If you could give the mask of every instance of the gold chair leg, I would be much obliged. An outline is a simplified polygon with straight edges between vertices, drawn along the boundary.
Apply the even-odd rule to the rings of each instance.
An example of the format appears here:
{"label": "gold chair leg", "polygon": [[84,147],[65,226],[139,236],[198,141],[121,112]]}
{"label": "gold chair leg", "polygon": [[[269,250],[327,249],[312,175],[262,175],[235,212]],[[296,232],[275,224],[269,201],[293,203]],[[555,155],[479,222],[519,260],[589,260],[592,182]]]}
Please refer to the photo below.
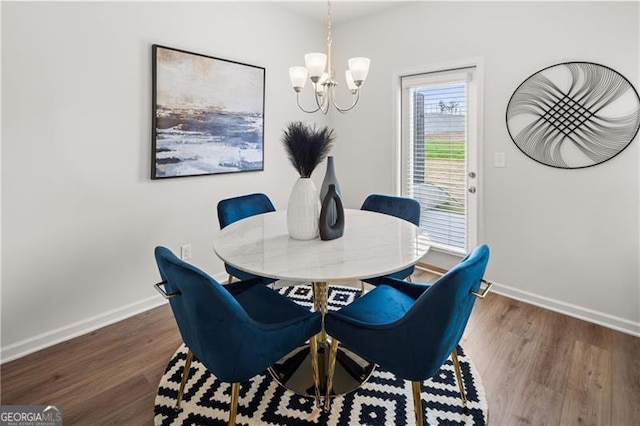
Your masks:
{"label": "gold chair leg", "polygon": [[412,381],[414,408],[416,419],[416,426],[423,426],[423,416],[421,398],[421,381]]}
{"label": "gold chair leg", "polygon": [[320,379],[318,359],[318,355],[317,334],[309,339],[310,347],[310,351],[313,374],[313,378],[315,395],[316,406],[320,408]]}
{"label": "gold chair leg", "polygon": [[408,282],[412,283],[412,278],[410,274],[409,276],[407,276],[405,280]]}
{"label": "gold chair leg", "polygon": [[361,283],[361,288],[360,297],[362,297],[365,293],[365,285],[364,281],[359,282]]}
{"label": "gold chair leg", "polygon": [[180,406],[183,396],[185,386],[189,376],[191,363],[193,358],[193,352],[189,349],[183,370],[180,388],[179,389],[177,400],[175,408],[179,410]]}
{"label": "gold chair leg", "polygon": [[455,372],[463,405],[467,405],[467,399],[461,372],[457,351],[456,347],[452,352],[452,360],[454,367]]}
{"label": "gold chair leg", "polygon": [[330,408],[330,404],[334,377],[337,354],[338,344],[339,344],[338,339],[332,338],[329,355],[327,375],[327,384],[325,400],[325,406],[324,408],[327,412]]}
{"label": "gold chair leg", "polygon": [[230,412],[229,417],[228,426],[235,426],[236,420],[237,408],[239,396],[240,383],[232,383],[231,390]]}
{"label": "gold chair leg", "polygon": [[227,284],[231,284],[233,280],[233,276],[229,274],[227,281]]}

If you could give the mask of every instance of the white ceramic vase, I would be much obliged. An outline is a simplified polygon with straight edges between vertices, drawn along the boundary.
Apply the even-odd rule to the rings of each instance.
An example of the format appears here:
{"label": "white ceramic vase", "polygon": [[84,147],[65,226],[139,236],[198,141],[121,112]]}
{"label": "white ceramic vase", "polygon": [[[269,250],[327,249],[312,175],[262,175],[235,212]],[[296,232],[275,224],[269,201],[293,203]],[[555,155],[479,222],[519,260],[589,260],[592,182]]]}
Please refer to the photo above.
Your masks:
{"label": "white ceramic vase", "polygon": [[288,204],[287,213],[287,226],[289,235],[293,238],[299,240],[309,240],[317,238],[319,234],[318,228],[320,211],[321,207],[317,190],[313,181],[309,178],[299,178],[294,185],[291,192]]}

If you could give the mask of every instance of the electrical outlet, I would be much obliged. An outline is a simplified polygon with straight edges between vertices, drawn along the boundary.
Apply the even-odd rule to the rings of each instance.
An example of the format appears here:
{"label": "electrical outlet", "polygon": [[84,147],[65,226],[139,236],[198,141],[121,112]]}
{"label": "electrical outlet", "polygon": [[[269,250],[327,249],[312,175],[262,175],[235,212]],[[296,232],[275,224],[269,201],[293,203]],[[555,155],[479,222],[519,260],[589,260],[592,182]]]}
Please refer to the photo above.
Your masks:
{"label": "electrical outlet", "polygon": [[504,168],[506,165],[505,153],[503,152],[495,152],[494,155],[494,167]]}
{"label": "electrical outlet", "polygon": [[185,244],[180,246],[180,258],[183,260],[190,260],[192,257],[192,248],[191,244]]}

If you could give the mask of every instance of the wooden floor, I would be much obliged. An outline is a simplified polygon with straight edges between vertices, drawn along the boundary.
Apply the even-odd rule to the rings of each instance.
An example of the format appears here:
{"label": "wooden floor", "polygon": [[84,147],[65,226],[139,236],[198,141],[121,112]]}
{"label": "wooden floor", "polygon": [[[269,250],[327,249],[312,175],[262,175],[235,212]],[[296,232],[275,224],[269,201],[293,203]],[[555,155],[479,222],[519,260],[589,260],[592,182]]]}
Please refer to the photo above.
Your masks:
{"label": "wooden floor", "polygon": [[[570,425],[633,426],[640,425],[640,338],[618,332],[493,294],[477,303],[461,343],[480,373],[489,404],[489,424],[494,425]],[[108,327],[30,355],[1,366],[1,404],[62,405],[65,425],[136,425],[153,424],[153,406],[158,383],[168,361],[181,342],[170,308],[166,305]],[[433,277],[425,272],[415,272],[414,281],[431,281]]]}

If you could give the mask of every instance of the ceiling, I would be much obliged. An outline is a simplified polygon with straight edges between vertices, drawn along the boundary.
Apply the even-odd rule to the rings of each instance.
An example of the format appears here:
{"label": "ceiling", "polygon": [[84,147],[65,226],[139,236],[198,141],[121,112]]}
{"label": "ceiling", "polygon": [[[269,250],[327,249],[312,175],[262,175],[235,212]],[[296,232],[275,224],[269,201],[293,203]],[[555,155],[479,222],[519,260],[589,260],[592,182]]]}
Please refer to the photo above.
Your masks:
{"label": "ceiling", "polygon": [[[331,20],[334,25],[358,19],[396,7],[407,3],[403,0],[375,1],[363,1],[333,0],[331,3]],[[320,23],[326,23],[327,9],[327,1],[305,0],[297,1],[276,1],[272,3]]]}

